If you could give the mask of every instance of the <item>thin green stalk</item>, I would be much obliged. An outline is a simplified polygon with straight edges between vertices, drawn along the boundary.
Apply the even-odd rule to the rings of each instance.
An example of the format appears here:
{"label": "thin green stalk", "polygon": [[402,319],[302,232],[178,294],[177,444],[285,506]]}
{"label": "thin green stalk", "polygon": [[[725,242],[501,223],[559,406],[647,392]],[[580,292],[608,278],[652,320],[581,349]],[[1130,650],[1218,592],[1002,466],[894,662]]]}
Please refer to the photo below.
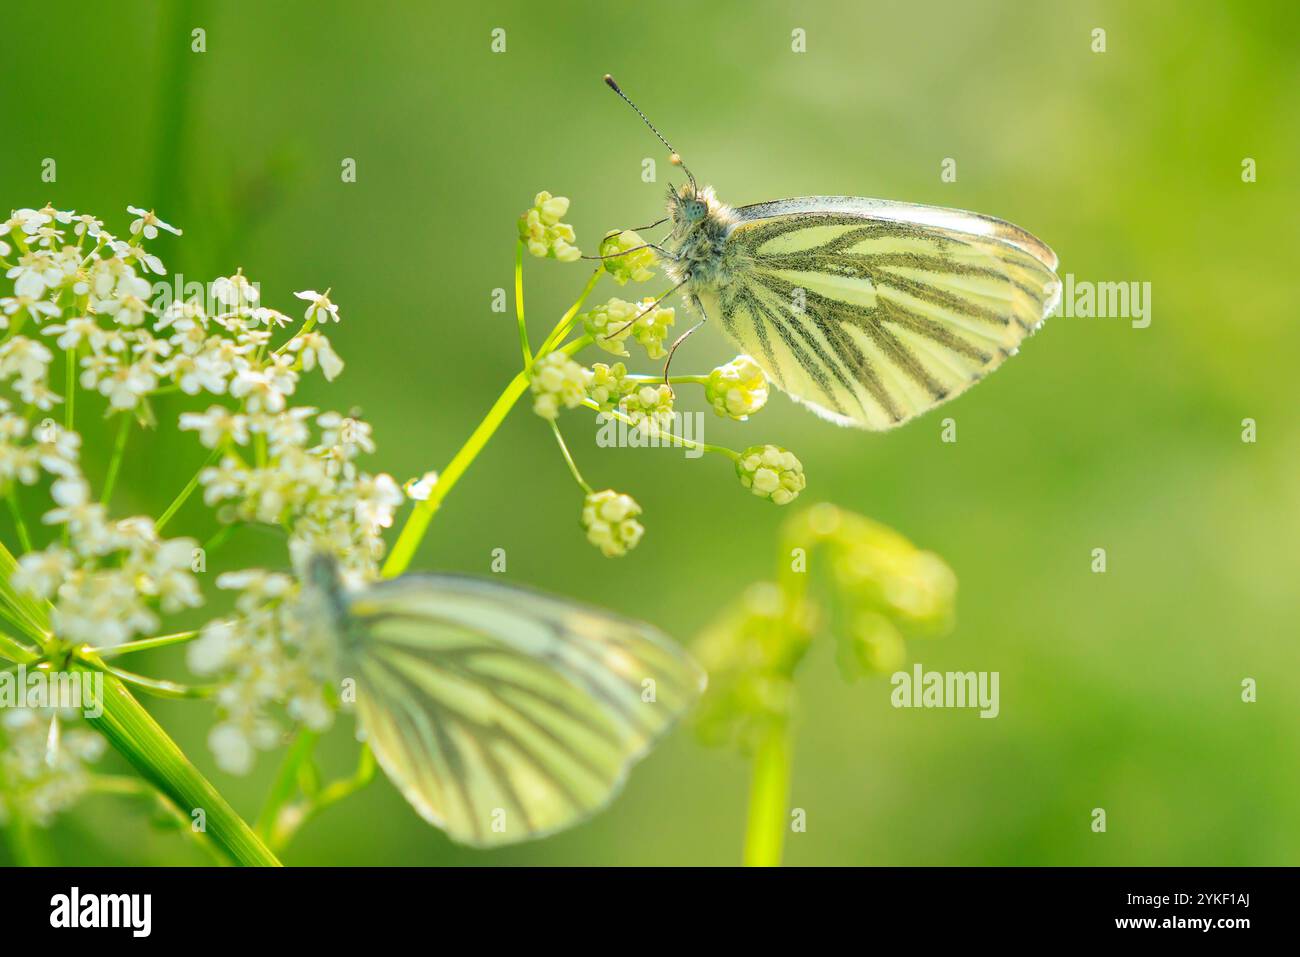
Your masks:
{"label": "thin green stalk", "polygon": [[593,290],[603,271],[598,268],[592,275],[577,299],[562,317],[537,353],[539,356],[548,354],[567,336],[573,321],[582,305]]}
{"label": "thin green stalk", "polygon": [[18,501],[15,487],[11,484],[5,496],[15,527],[21,548],[24,553],[33,551],[30,535]]}
{"label": "thin green stalk", "polygon": [[154,696],[171,699],[201,699],[211,697],[215,692],[215,686],[191,686],[165,680],[151,678],[121,669],[91,659],[87,662],[93,667],[115,677],[122,682]]}
{"label": "thin green stalk", "polygon": [[202,472],[207,468],[215,464],[221,455],[222,450],[220,447],[213,450],[203,464],[194,474],[186,485],[164,511],[156,523],[155,527],[159,532],[170,521],[193,493],[198,486]]}
{"label": "thin green stalk", "polygon": [[299,771],[303,763],[310,760],[320,736],[306,727],[299,729],[292,744],[286,751],[276,775],[275,780],[254,825],[256,831],[263,841],[269,842],[282,809],[291,801],[298,787]]}
{"label": "thin green stalk", "polygon": [[[439,476],[427,499],[417,502],[408,516],[382,568],[383,577],[396,577],[408,568],[420,543],[441,503],[498,429],[514,405],[528,388],[531,368],[534,359],[527,359],[523,370],[510,381],[466,442]],[[580,295],[562,317],[534,356],[539,357],[549,354],[565,339],[580,308],[595,286],[603,270],[597,268],[589,279]],[[570,356],[593,342],[590,336],[583,336],[568,343],[561,350]],[[517,303],[522,328],[522,290],[516,287]]]}
{"label": "thin green stalk", "polygon": [[101,496],[101,503],[107,504],[110,500],[124,455],[128,435],[133,419],[131,412],[122,412],[121,421],[115,441],[114,447],[105,478],[103,490]]}
{"label": "thin green stalk", "polygon": [[558,424],[555,420],[550,420],[551,427],[564,459],[574,479],[589,495],[593,493],[593,489],[585,480],[581,474],[561,433]]}
{"label": "thin green stalk", "polygon": [[[740,453],[726,447],[713,445],[694,441],[664,430],[660,430],[659,435],[680,446],[724,455],[734,461],[740,458]],[[595,400],[585,399],[582,404],[587,407],[609,417],[616,419],[633,428],[637,427],[635,421],[625,414],[616,409],[610,410],[603,410]]]}
{"label": "thin green stalk", "polygon": [[516,245],[515,270],[515,297],[518,328],[524,367],[529,367],[532,363],[533,359],[530,349],[525,319],[524,302],[523,269],[523,259],[525,248],[523,241],[519,240]]}
{"label": "thin green stalk", "polygon": [[71,347],[65,353],[65,365],[64,426],[66,430],[73,431],[75,424],[75,399],[77,380],[76,372],[77,368],[77,348]]}
{"label": "thin green stalk", "polygon": [[433,516],[440,506],[442,501],[495,433],[515,404],[528,388],[529,379],[527,370],[522,370],[512,379],[466,442],[439,476],[426,499],[416,502],[383,566],[382,573],[383,577],[394,577],[401,574],[409,566]]}
{"label": "thin green stalk", "polygon": [[357,768],[352,776],[333,782],[311,797],[293,814],[282,814],[271,835],[270,846],[281,852],[303,826],[327,808],[344,800],[369,784],[375,777],[376,763],[372,750],[364,744],[359,754]]}
{"label": "thin green stalk", "polygon": [[125,642],[121,644],[94,649],[94,653],[102,659],[163,647],[191,640],[199,635],[199,630],[181,632]]}
{"label": "thin green stalk", "polygon": [[744,866],[780,866],[785,833],[788,826],[788,805],[791,771],[791,743],[788,720],[781,718],[772,721],[759,744],[753,759],[748,818],[743,856]]}

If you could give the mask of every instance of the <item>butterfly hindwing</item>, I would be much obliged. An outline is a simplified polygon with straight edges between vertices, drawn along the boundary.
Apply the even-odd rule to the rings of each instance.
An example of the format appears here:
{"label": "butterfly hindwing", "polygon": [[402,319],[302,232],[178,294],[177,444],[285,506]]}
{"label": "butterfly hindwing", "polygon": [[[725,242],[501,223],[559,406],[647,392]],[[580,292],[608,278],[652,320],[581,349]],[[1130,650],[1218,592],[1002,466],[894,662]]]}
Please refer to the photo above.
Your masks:
{"label": "butterfly hindwing", "polygon": [[703,688],[704,674],[688,656],[650,626],[530,590],[455,576],[409,575],[372,586],[350,599],[350,670],[356,674],[358,718],[381,766],[420,814],[461,843],[484,847],[536,838],[576,823],[608,803],[620,788],[627,771],[693,702]]}
{"label": "butterfly hindwing", "polygon": [[1002,363],[1057,305],[1060,293],[1055,254],[1032,235],[1004,221],[961,211],[850,197],[812,197],[740,207],[725,243],[731,280],[717,288],[697,291],[707,315],[719,317],[724,330],[761,365],[774,384],[819,413],[839,423],[877,430],[892,428],[957,395]]}

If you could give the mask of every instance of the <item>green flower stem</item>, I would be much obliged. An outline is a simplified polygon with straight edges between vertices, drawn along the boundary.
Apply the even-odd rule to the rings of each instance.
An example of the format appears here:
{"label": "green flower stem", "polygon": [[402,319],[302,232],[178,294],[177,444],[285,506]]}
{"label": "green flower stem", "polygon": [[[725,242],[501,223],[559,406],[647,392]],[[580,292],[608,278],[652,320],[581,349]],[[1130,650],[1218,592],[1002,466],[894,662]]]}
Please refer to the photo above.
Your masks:
{"label": "green flower stem", "polygon": [[791,742],[788,719],[780,718],[772,721],[754,755],[747,826],[743,858],[744,865],[754,867],[780,866],[785,833],[789,823],[787,809],[791,775]]}
{"label": "green flower stem", "polygon": [[[673,433],[661,430],[659,434],[680,446],[724,455],[733,461],[740,459],[740,453],[726,447],[697,442],[677,435]],[[582,404],[593,410],[636,428],[636,423],[630,417],[616,409],[610,410],[603,410],[595,400],[585,399]]]}
{"label": "green flower stem", "polygon": [[199,635],[200,631],[194,630],[125,642],[121,644],[94,649],[94,653],[101,659],[115,657],[140,651],[163,647],[191,640]]}
{"label": "green flower stem", "polygon": [[494,434],[520,397],[527,391],[529,383],[528,370],[521,370],[509,383],[469,438],[438,478],[426,499],[416,502],[382,568],[383,577],[394,577],[401,574],[409,566],[433,516],[447,495]]}
{"label": "green flower stem", "polygon": [[556,421],[550,420],[551,427],[565,461],[572,475],[579,486],[583,488],[588,495],[593,494],[593,489],[585,480],[581,474],[564,439]]}
{"label": "green flower stem", "polygon": [[304,763],[310,761],[319,738],[318,733],[300,726],[291,745],[287,750],[278,769],[275,780],[256,819],[255,828],[260,838],[269,843],[283,809],[293,797],[298,788],[299,772]]}
{"label": "green flower stem", "polygon": [[93,793],[148,800],[175,822],[179,831],[192,837],[197,845],[218,865],[226,865],[227,859],[218,847],[203,834],[193,830],[192,821],[163,795],[142,779],[126,775],[95,774],[89,778],[89,788]]}
{"label": "green flower stem", "polygon": [[[709,375],[672,375],[666,380],[670,384],[698,384],[703,385],[708,383]],[[652,383],[657,384],[665,381],[661,375],[630,374],[625,377],[628,381]]]}
{"label": "green flower stem", "polygon": [[327,808],[349,797],[369,784],[375,777],[376,763],[372,750],[364,744],[359,755],[357,768],[352,776],[331,783],[317,793],[308,797],[302,805],[290,809],[293,813],[282,814],[272,832],[270,844],[275,849],[282,850],[292,839],[299,829]]}
{"label": "green flower stem", "polygon": [[[192,819],[193,811],[202,810],[207,834],[235,863],[247,866],[279,866],[279,861],[217,791],[188,760],[180,749],[115,676],[105,674],[103,712],[99,717],[85,719],[106,737],[112,746],[149,782]],[[77,670],[90,670],[91,665],[75,659],[69,666]]]}
{"label": "green flower stem", "polygon": [[526,326],[524,307],[523,258],[526,246],[522,240],[518,240],[516,244],[515,271],[515,295],[517,319],[524,368],[531,366],[533,359],[530,348]]}
{"label": "green flower stem", "polygon": [[212,451],[201,467],[194,474],[182,490],[165,510],[155,524],[156,531],[160,531],[175,515],[197,488],[203,471],[217,462],[221,455],[223,449],[219,447]]}
{"label": "green flower stem", "polygon": [[[416,502],[380,572],[384,578],[396,577],[408,568],[431,521],[444,499],[490,440],[511,410],[528,388],[532,365],[521,371],[511,380],[480,423],[438,478],[426,499]],[[558,341],[557,334],[565,327],[594,285],[598,272],[584,292],[547,339],[547,343]],[[584,336],[567,343],[560,351],[571,355],[591,344],[591,337]],[[554,350],[545,347],[536,354],[540,357]]]}
{"label": "green flower stem", "polygon": [[134,686],[145,692],[158,697],[174,699],[197,699],[210,698],[215,692],[215,686],[191,686],[165,680],[151,678],[101,663],[90,653],[86,653],[86,659],[93,667],[115,677],[124,683]]}
{"label": "green flower stem", "polygon": [[107,469],[100,503],[109,503],[112,494],[124,455],[128,435],[133,419],[129,412],[121,412],[121,421],[115,441],[113,452]]}
{"label": "green flower stem", "polygon": [[65,351],[65,388],[64,401],[65,405],[64,418],[64,426],[66,430],[73,431],[75,422],[75,396],[77,381],[77,350],[75,346]]}
{"label": "green flower stem", "polygon": [[48,616],[44,608],[30,595],[18,592],[10,583],[11,576],[18,569],[18,562],[6,546],[0,541],[0,598],[10,613],[5,615],[24,635],[34,641],[36,648],[28,648],[7,636],[0,636],[0,651],[13,661],[21,663],[31,663],[40,657],[39,650],[49,638],[47,626]]}
{"label": "green flower stem", "polygon": [[579,310],[592,291],[603,272],[603,268],[598,268],[592,275],[578,298],[564,315],[536,354],[541,356],[553,351],[556,347],[567,335]]}
{"label": "green flower stem", "polygon": [[[189,761],[175,743],[113,674],[104,674],[102,712],[97,718],[86,718],[143,777],[182,810],[203,809],[208,836],[237,864],[256,866],[279,866],[279,862],[218,792]],[[24,629],[44,652],[52,641],[48,627],[50,605],[18,593],[9,582],[18,562],[0,541],[0,597],[25,618]],[[0,637],[0,652],[26,664],[37,660],[41,653],[26,648],[5,637]],[[104,670],[106,666],[89,651],[71,659],[68,668],[79,671]]]}
{"label": "green flower stem", "polygon": [[17,499],[16,488],[11,484],[5,496],[15,527],[21,548],[24,553],[32,551],[32,544],[26,523]]}

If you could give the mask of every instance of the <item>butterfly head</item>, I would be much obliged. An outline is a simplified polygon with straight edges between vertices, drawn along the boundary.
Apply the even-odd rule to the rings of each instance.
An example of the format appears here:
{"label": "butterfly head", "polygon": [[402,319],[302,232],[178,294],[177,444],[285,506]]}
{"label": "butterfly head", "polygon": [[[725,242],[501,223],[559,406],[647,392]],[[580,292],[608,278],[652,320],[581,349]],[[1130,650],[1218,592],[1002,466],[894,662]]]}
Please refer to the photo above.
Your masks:
{"label": "butterfly head", "polygon": [[686,183],[679,189],[669,189],[669,212],[675,225],[680,226],[690,226],[702,222],[709,214],[711,203],[716,203],[711,187],[707,187],[702,191],[697,190],[693,183]]}

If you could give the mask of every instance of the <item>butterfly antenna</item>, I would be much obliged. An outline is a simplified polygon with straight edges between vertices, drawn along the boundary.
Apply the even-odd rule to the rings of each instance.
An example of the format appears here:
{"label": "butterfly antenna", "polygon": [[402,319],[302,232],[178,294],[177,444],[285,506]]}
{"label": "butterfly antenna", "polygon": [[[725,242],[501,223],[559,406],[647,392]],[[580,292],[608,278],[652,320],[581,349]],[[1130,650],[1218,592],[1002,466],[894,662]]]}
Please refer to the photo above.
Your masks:
{"label": "butterfly antenna", "polygon": [[698,187],[694,176],[686,166],[677,152],[643,112],[624,92],[612,76],[607,73],[604,77],[604,82],[637,113],[645,124],[651,131],[670,152],[670,162],[681,167],[689,179],[694,196],[698,198]]}

